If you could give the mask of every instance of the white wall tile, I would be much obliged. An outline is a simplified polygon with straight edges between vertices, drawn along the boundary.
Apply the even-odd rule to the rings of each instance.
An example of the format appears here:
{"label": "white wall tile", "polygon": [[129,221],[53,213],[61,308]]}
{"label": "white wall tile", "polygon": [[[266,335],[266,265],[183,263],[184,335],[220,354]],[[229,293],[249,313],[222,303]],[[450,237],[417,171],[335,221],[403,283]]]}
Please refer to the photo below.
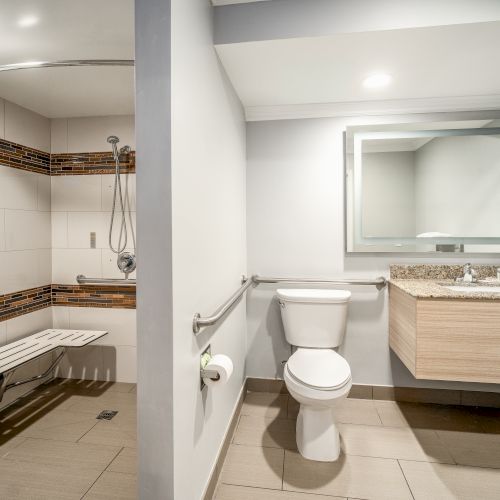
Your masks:
{"label": "white wall tile", "polygon": [[101,211],[101,175],[79,175],[77,176],[57,176],[51,177],[52,201],[52,211]]}
{"label": "white wall tile", "polygon": [[53,249],[52,254],[52,283],[65,284],[76,284],[76,275],[83,274],[89,277],[102,277],[101,260],[101,249]]}
{"label": "white wall tile", "polygon": [[11,319],[7,321],[7,342],[10,343],[32,334],[52,327],[52,312],[50,307],[40,310]]}
{"label": "white wall tile", "polygon": [[70,307],[55,306],[50,309],[52,309],[52,316],[53,328],[62,329],[70,329]]}
{"label": "white wall tile", "polygon": [[68,248],[68,212],[52,212],[51,215],[52,244],[52,248]]}
{"label": "white wall tile", "polygon": [[124,346],[118,346],[116,347],[102,347],[103,367],[106,379],[107,380],[120,382],[135,383],[137,380],[137,356],[136,347]]}
{"label": "white wall tile", "polygon": [[135,145],[134,116],[129,115],[125,116],[92,117],[80,118],[72,118],[68,119],[68,152],[81,152],[104,151],[110,150],[110,146],[107,142],[107,137],[111,135],[119,136],[120,140],[120,146],[128,144],[135,150]]}
{"label": "white wall tile", "polygon": [[93,345],[121,346],[136,346],[136,309],[130,309],[92,308],[85,308],[76,307],[69,308],[70,328],[75,329],[108,330],[109,334],[94,342]]}
{"label": "white wall tile", "polygon": [[5,248],[7,251],[14,250],[37,249],[51,249],[51,227],[50,220],[51,216],[50,212],[44,212],[21,210],[11,210],[5,210]]}
{"label": "white wall tile", "polygon": [[5,251],[1,253],[2,263],[0,267],[0,294],[9,293],[26,289],[50,284],[50,272],[51,268],[50,257],[50,250],[22,250],[20,251]]}
{"label": "white wall tile", "polygon": [[8,101],[5,101],[5,139],[22,145],[41,150],[46,152],[50,152],[50,120],[36,113]]}
{"label": "white wall tile", "polygon": [[68,153],[68,122],[67,118],[57,118],[50,120],[51,128],[51,153]]}
{"label": "white wall tile", "polygon": [[0,345],[5,345],[7,342],[7,336],[6,321],[2,321],[4,322],[0,322]]}
{"label": "white wall tile", "polygon": [[69,349],[66,355],[61,362],[57,371],[57,376],[67,378],[93,380],[106,380],[103,365],[102,347],[90,345],[76,349]]}
{"label": "white wall tile", "polygon": [[90,248],[90,232],[96,232],[96,244],[97,248],[107,247],[107,233],[109,222],[108,218],[110,215],[100,212],[68,212],[68,248],[79,248],[83,249]]}
{"label": "white wall tile", "polygon": [[[136,174],[121,174],[122,192],[126,199],[125,201],[127,210],[136,211]],[[102,207],[103,211],[111,211],[113,198],[115,176],[107,174],[102,176]]]}
{"label": "white wall tile", "polygon": [[5,104],[5,100],[0,98],[0,139],[4,139],[5,137],[5,114],[4,110]]}
{"label": "white wall tile", "polygon": [[38,174],[0,165],[0,208],[5,208],[29,210],[36,210],[38,205],[38,177],[43,175]]}
{"label": "white wall tile", "polygon": [[46,175],[37,175],[37,209],[40,211],[51,211],[51,180],[50,176]]}
{"label": "white wall tile", "polygon": [[4,251],[5,249],[5,210],[1,209],[0,210],[0,251]]}

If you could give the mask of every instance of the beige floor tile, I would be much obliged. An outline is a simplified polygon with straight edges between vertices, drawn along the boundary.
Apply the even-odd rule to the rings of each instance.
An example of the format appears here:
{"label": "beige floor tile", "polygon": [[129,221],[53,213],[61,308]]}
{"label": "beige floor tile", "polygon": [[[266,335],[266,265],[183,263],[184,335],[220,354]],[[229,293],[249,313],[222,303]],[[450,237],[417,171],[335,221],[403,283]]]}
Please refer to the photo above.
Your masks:
{"label": "beige floor tile", "polygon": [[7,453],[4,458],[8,460],[38,463],[63,467],[69,464],[76,467],[95,469],[101,473],[119,453],[120,448],[107,446],[79,443],[41,439],[34,439],[28,438],[22,443]]}
{"label": "beige floor tile", "polygon": [[126,474],[115,472],[111,472],[105,471],[99,478],[89,491],[84,497],[84,500],[135,500],[137,497],[137,483],[136,476],[132,474]]}
{"label": "beige floor tile", "polygon": [[449,463],[453,464],[454,462],[448,450],[439,439],[435,431],[429,430],[391,427],[381,427],[347,424],[339,424],[342,446],[345,453],[349,455],[356,455],[387,458]]}
{"label": "beige floor tile", "polygon": [[337,497],[286,491],[281,491],[248,487],[221,484],[217,490],[214,500],[323,500],[346,500],[345,497]]}
{"label": "beige floor tile", "polygon": [[457,464],[483,467],[500,468],[500,434],[473,433],[446,431],[437,431],[439,438],[449,450],[451,455]]}
{"label": "beige floor tile", "polygon": [[333,463],[309,461],[303,458],[297,452],[285,451],[284,480],[284,490],[298,491],[344,497],[365,498],[372,500],[411,500],[411,495],[401,470],[396,460],[356,456],[346,456],[342,454],[340,459]]}
{"label": "beige floor tile", "polygon": [[378,386],[373,386],[373,398],[377,400],[388,400],[404,402],[421,403],[450,404],[460,404],[461,395],[459,390],[441,390],[425,388],[398,387]]}
{"label": "beige floor tile", "polygon": [[265,417],[270,418],[286,418],[286,411],[288,399],[288,394],[251,392],[250,392],[246,394],[241,411],[241,415],[248,415]]}
{"label": "beige floor tile", "polygon": [[221,473],[220,478],[221,483],[245,486],[250,486],[273,489],[281,489],[283,469],[284,451],[276,448],[267,448],[238,445],[230,445]]}
{"label": "beige floor tile", "polygon": [[76,442],[96,424],[95,417],[76,412],[58,410],[46,411],[43,409],[39,409],[31,413],[25,412],[12,414],[0,423],[0,430],[2,437],[16,436]]}
{"label": "beige floor tile", "polygon": [[80,442],[132,448],[136,448],[137,436],[137,429],[135,424],[121,423],[116,417],[111,421],[100,421],[87,433],[80,439]]}
{"label": "beige floor tile", "polygon": [[137,470],[137,454],[136,449],[130,448],[123,448],[118,455],[108,467],[107,470],[113,472],[118,472],[132,474],[136,474]]}
{"label": "beige floor tile", "polygon": [[14,437],[10,439],[4,439],[0,440],[0,458],[4,456],[8,453],[13,449],[15,448],[25,441],[26,438],[18,437]]}
{"label": "beige floor tile", "polygon": [[95,416],[103,410],[115,410],[124,413],[136,413],[136,395],[130,393],[114,391],[101,393],[97,392],[93,392],[86,394],[75,394],[68,398],[60,408],[83,413],[90,414]]}
{"label": "beige floor tile", "polygon": [[380,416],[383,425],[393,427],[408,427],[439,430],[474,431],[480,431],[480,426],[477,417],[466,407],[456,407],[439,405],[408,403],[401,403],[386,401],[375,401],[375,405]]}
{"label": "beige floor tile", "polygon": [[[340,401],[334,408],[336,421],[340,423],[346,423],[370,425],[382,425],[382,423],[373,400],[365,399],[347,398]],[[291,397],[290,396],[288,406],[288,418],[297,418],[300,404]]]}
{"label": "beige floor tile", "polygon": [[45,464],[26,462],[19,462],[2,459],[0,463],[0,498],[12,500],[79,500],[100,475],[100,471],[67,465],[63,467]]}
{"label": "beige floor tile", "polygon": [[237,428],[233,438],[233,443],[245,445],[271,447],[291,449],[296,449],[296,441],[295,430],[296,424],[294,420],[284,419],[279,418],[275,419],[269,419],[262,417],[258,417],[242,415],[239,420]]}
{"label": "beige floor tile", "polygon": [[420,462],[400,461],[402,469],[414,496],[415,500],[498,500],[500,489],[500,474],[498,470],[483,468]]}

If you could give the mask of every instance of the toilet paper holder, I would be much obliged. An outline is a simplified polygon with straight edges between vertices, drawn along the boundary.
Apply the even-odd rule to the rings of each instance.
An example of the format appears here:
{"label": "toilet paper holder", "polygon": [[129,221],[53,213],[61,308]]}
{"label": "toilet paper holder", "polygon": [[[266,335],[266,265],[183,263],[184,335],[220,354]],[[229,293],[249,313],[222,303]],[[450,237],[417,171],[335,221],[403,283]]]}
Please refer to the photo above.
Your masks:
{"label": "toilet paper holder", "polygon": [[205,368],[209,362],[212,357],[211,352],[211,346],[209,345],[203,352],[200,357],[200,389],[203,390],[206,385],[204,381],[205,378],[209,378],[215,381],[220,380],[220,374],[216,370],[206,369]]}

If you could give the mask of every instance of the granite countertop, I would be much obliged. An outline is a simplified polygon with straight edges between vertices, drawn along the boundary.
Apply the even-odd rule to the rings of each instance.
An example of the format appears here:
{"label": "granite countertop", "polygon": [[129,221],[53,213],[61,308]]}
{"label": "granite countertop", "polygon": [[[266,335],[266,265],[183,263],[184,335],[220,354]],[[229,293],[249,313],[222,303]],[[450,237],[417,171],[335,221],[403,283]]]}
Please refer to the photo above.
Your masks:
{"label": "granite countertop", "polygon": [[450,285],[465,286],[472,288],[477,287],[500,286],[500,283],[496,282],[487,283],[483,282],[479,282],[470,284],[462,283],[458,283],[454,280],[450,279],[407,279],[391,278],[389,281],[391,285],[396,287],[414,297],[419,298],[459,299],[478,300],[492,299],[500,301],[500,293],[489,293],[485,291],[472,293],[473,292],[460,292],[450,290],[444,287]]}

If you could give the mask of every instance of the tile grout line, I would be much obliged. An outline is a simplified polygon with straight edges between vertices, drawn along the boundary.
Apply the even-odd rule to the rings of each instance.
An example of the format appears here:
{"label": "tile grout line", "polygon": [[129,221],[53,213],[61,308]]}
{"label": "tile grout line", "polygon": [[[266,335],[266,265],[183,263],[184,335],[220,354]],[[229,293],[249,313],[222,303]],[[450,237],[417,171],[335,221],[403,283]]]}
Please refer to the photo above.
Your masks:
{"label": "tile grout line", "polygon": [[402,467],[399,459],[397,459],[397,462],[401,472],[409,490],[413,500],[415,500],[415,497],[411,488],[410,485]]}
{"label": "tile grout line", "polygon": [[284,483],[285,465],[285,449],[283,449],[283,461],[282,472],[281,489],[283,492],[284,488]]}

